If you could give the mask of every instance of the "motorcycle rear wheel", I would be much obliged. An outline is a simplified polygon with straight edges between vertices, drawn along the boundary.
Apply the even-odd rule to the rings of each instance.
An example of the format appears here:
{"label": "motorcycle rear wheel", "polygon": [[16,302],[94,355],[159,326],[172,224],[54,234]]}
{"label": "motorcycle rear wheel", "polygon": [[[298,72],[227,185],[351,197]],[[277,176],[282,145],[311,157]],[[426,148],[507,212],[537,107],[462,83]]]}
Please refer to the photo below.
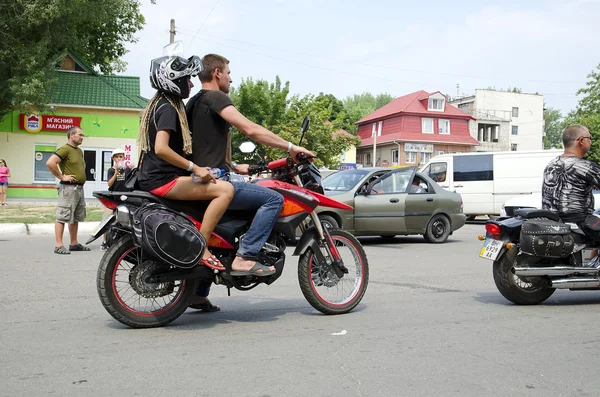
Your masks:
{"label": "motorcycle rear wheel", "polygon": [[349,312],[359,304],[365,293],[368,285],[369,273],[368,261],[362,245],[352,234],[340,229],[329,229],[329,233],[350,273],[344,274],[342,278],[338,278],[331,266],[316,263],[313,251],[309,248],[300,256],[298,267],[298,275],[300,287],[305,298],[314,308],[324,314],[343,314]]}
{"label": "motorcycle rear wheel", "polygon": [[[531,283],[521,279],[510,271],[516,262],[510,262],[514,252],[508,251],[498,260],[493,263],[493,273],[494,281],[499,291],[505,298],[514,303],[520,305],[534,305],[542,303],[550,297],[555,291],[555,289],[538,283]],[[512,250],[518,250],[515,246]]]}
{"label": "motorcycle rear wheel", "polygon": [[159,263],[143,259],[140,264],[139,257],[141,249],[135,246],[131,235],[125,235],[118,239],[106,252],[101,260],[97,274],[97,290],[102,304],[109,314],[119,322],[132,328],[144,328],[161,327],[175,320],[187,309],[195,289],[195,282],[184,280],[160,284],[148,284],[144,282],[144,272],[166,268]]}

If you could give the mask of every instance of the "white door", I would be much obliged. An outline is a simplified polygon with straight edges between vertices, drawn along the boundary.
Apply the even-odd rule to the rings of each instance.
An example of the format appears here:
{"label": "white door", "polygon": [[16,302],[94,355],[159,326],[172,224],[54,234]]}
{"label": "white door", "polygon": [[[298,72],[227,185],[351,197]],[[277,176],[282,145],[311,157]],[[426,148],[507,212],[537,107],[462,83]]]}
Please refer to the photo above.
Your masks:
{"label": "white door", "polygon": [[95,191],[108,190],[107,175],[108,170],[111,166],[111,159],[112,149],[102,148],[83,148],[84,158],[86,165],[86,182],[84,186],[84,198],[93,198],[93,192]]}

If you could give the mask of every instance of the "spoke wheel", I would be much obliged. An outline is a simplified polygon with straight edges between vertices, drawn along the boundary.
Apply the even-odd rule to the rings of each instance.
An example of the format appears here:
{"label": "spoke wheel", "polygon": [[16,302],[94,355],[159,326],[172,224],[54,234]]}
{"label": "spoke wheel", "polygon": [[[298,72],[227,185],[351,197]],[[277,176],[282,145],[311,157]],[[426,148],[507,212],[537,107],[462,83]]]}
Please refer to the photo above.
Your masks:
{"label": "spoke wheel", "polygon": [[194,290],[194,283],[183,280],[163,283],[148,283],[147,276],[168,270],[169,266],[156,261],[141,257],[141,249],[133,244],[132,236],[128,235],[122,238],[107,250],[99,266],[97,278],[97,285],[99,296],[106,310],[121,323],[134,328],[143,328],[163,326],[171,322],[181,315],[187,308]]}
{"label": "spoke wheel", "polygon": [[[300,286],[304,296],[313,307],[325,314],[340,314],[349,312],[358,305],[365,293],[368,285],[369,271],[367,259],[361,244],[352,234],[339,229],[330,229],[329,233],[345,265],[349,272],[341,277],[338,277],[331,265],[326,263],[322,264],[317,262],[314,254],[310,248],[300,257],[298,271]],[[322,248],[324,255],[326,250]]]}

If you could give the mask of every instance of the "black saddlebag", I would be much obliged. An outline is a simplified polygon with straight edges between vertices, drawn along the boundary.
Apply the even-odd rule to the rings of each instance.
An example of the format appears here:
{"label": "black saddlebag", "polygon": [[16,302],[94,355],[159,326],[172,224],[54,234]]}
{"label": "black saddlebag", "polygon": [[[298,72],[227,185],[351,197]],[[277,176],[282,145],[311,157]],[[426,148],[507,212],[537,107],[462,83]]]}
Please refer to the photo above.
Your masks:
{"label": "black saddlebag", "polygon": [[142,247],[143,251],[155,258],[176,267],[183,268],[190,268],[198,264],[201,259],[207,245],[205,239],[190,219],[184,214],[157,203],[150,203],[144,205],[136,210],[133,215],[134,239],[137,245]]}
{"label": "black saddlebag", "polygon": [[520,248],[523,253],[540,257],[557,258],[562,258],[566,257],[572,253],[574,246],[574,240],[571,234],[570,226],[564,223],[546,219],[532,219],[524,222],[522,226],[520,237]]}

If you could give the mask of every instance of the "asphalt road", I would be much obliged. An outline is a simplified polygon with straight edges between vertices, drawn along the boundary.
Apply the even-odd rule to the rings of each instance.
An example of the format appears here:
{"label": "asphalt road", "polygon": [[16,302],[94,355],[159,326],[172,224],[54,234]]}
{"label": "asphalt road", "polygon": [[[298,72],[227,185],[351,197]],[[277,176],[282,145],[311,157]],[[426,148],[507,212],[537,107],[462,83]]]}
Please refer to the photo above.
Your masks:
{"label": "asphalt road", "polygon": [[100,305],[95,286],[96,269],[102,253],[94,242],[91,252],[59,256],[52,253],[53,237],[2,237],[0,244],[0,396],[406,396],[598,396],[600,387],[598,327],[600,292],[557,292],[543,305],[519,308],[503,299],[493,284],[490,262],[477,258],[481,243],[475,238],[484,226],[471,224],[456,232],[445,245],[428,245],[419,236],[390,239],[363,239],[370,264],[371,277],[367,294],[354,312],[340,316],[322,316],[305,301],[296,282],[296,257],[292,258],[282,278],[270,287],[261,286],[247,293],[233,291],[230,298],[223,287],[215,287],[210,297],[224,309],[220,313],[202,314],[190,310],[168,327],[148,330],[129,330],[111,318]]}

